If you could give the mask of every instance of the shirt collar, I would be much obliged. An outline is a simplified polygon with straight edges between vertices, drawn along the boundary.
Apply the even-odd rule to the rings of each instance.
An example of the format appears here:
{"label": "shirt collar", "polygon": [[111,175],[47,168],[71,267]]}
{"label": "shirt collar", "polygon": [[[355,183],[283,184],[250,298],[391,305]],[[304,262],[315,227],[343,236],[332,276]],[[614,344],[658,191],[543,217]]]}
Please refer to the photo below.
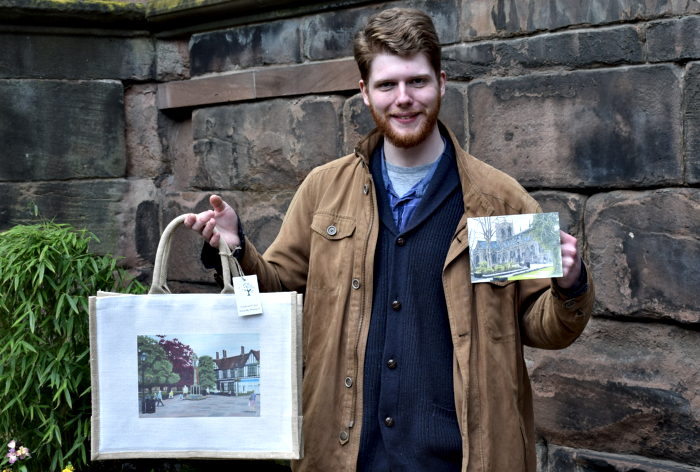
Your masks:
{"label": "shirt collar", "polygon": [[447,143],[444,137],[440,135],[443,142],[443,150],[440,156],[433,164],[430,170],[423,179],[415,185],[403,196],[398,196],[392,185],[391,180],[388,175],[385,159],[384,148],[384,141],[380,142],[381,160],[381,167],[382,175],[385,185],[386,191],[392,195],[395,198],[402,200],[404,198],[422,198],[437,168],[440,161],[445,154],[447,147]]}

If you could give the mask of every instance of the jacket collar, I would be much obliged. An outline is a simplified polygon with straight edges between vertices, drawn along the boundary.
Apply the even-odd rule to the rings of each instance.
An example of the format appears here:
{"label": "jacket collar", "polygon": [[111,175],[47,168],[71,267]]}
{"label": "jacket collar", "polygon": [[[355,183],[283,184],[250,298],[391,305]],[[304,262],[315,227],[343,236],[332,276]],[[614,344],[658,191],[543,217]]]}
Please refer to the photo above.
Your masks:
{"label": "jacket collar", "polygon": [[[474,183],[470,174],[470,168],[476,160],[475,158],[462,149],[452,131],[440,121],[438,119],[438,125],[443,136],[448,136],[452,143],[455,151],[456,162],[463,194],[465,216],[469,218],[479,216],[490,216],[496,211],[485,197],[481,191]],[[382,138],[381,132],[376,128],[359,140],[355,148],[355,155],[364,162],[365,171],[369,173],[371,168],[371,157],[375,148]]]}

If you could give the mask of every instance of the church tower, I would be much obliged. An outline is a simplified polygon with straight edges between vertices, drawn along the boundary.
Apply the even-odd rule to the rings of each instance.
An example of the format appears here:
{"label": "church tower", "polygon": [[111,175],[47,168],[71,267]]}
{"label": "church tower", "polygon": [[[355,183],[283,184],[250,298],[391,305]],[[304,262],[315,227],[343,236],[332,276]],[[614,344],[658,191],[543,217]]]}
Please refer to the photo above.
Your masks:
{"label": "church tower", "polygon": [[514,233],[512,221],[502,220],[496,222],[496,237],[498,242],[500,243],[513,237]]}

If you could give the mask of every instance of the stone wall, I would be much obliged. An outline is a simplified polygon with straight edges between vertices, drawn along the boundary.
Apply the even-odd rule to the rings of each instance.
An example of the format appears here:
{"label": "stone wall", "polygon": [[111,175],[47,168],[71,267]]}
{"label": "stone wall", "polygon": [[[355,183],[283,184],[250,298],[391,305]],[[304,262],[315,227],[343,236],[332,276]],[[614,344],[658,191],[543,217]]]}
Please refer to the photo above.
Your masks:
{"label": "stone wall", "polygon": [[[57,4],[16,0],[7,24],[0,27],[0,143],[0,229],[32,219],[24,208],[33,200],[45,216],[92,230],[100,239],[94,250],[124,257],[122,263],[148,282],[160,231],[175,215],[208,209],[208,197],[215,191],[239,211],[246,231],[261,252],[273,241],[296,188],[312,168],[352,151],[356,140],[373,127],[357,89],[358,74],[350,57],[352,35],[368,16],[388,6],[403,5],[420,8],[432,14],[442,40],[449,89],[440,116],[472,154],[517,178],[548,211],[559,211],[563,227],[576,237],[597,283],[595,313],[582,338],[564,351],[525,350],[534,389],[540,472],[700,470],[700,313],[695,292],[700,281],[700,4],[697,0],[642,1],[494,0],[309,2],[304,8],[267,0],[268,10],[234,11],[234,6],[215,17],[198,9],[184,21],[172,4],[96,2]],[[216,292],[211,273],[199,264],[200,239],[183,231],[177,238],[169,275],[174,291]],[[73,18],[67,28],[36,14],[36,4],[58,18]]]}

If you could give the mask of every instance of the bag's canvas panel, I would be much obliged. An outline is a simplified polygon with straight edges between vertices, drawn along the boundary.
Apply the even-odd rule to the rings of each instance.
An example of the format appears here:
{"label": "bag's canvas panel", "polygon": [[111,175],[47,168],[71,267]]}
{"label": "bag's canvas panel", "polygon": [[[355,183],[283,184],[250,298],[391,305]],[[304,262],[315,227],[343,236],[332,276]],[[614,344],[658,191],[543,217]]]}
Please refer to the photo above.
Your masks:
{"label": "bag's canvas panel", "polygon": [[[237,313],[235,296],[227,294],[132,295],[91,297],[91,350],[93,393],[92,442],[92,460],[126,458],[272,458],[293,459],[301,457],[301,296],[288,292],[262,294],[263,315],[240,317]],[[163,348],[177,343],[187,348],[192,371],[174,373]],[[139,394],[143,385],[163,384],[151,391],[154,408],[145,414]],[[208,390],[191,386],[211,383],[212,375],[217,386]],[[170,399],[170,389],[178,393]]]}

